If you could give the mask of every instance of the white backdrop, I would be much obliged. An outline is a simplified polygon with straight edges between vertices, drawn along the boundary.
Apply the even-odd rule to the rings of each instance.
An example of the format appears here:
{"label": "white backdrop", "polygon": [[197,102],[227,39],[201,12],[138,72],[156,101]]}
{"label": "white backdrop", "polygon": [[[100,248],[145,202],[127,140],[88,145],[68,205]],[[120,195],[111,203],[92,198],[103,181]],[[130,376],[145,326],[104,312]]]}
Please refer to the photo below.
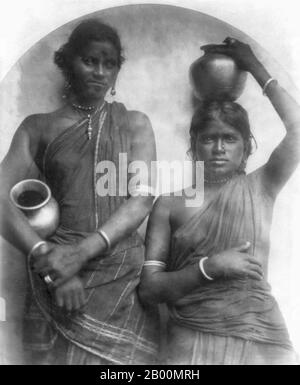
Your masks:
{"label": "white backdrop", "polygon": [[[115,5],[135,4],[138,2],[106,0],[101,1],[89,0],[82,2],[75,0],[11,0],[1,5],[0,24],[0,46],[1,50],[0,69],[0,80],[4,79],[0,96],[0,159],[7,150],[16,126],[26,111],[34,110],[35,106],[28,104],[16,114],[16,109],[14,105],[15,87],[14,81],[18,81],[22,69],[17,66],[11,68],[27,50],[46,35],[62,25],[79,17]],[[290,90],[294,92],[292,85],[284,71],[290,75],[296,85],[300,89],[300,35],[298,29],[298,19],[299,11],[296,1],[247,0],[175,1],[153,1],[149,2],[141,0],[137,3],[152,3],[183,6],[215,17],[230,24],[258,42],[263,49],[257,46],[258,52],[276,77]],[[272,231],[272,245],[270,267],[270,279],[274,293],[279,302],[285,316],[291,336],[297,350],[300,351],[300,282],[297,275],[300,267],[299,246],[300,204],[299,200],[300,174],[298,170],[277,200]],[[182,158],[187,147],[188,114],[186,77],[184,72],[179,73],[177,77],[172,66],[172,72],[165,61],[169,77],[168,82],[173,84],[169,90],[165,86],[165,78],[161,79],[162,87],[153,91],[155,99],[162,97],[162,103],[168,102],[167,95],[173,96],[174,82],[178,81],[178,90],[184,90],[184,94],[174,96],[174,102],[168,110],[159,114],[154,113],[154,107],[149,105],[149,97],[135,99],[133,94],[128,95],[125,90],[132,90],[131,80],[135,70],[130,64],[130,51],[125,53],[129,60],[126,68],[124,65],[124,76],[120,78],[118,97],[129,107],[140,109],[150,116],[157,137],[159,158],[174,160],[178,158],[179,153]],[[283,132],[279,122],[266,99],[262,98],[256,85],[249,78],[246,95],[242,97],[241,102],[249,112],[253,130],[259,142],[259,150],[250,163],[250,169],[254,168],[265,161],[272,148],[281,139]],[[182,70],[186,60],[195,59],[198,53],[189,45],[188,58],[182,59],[182,45],[179,45],[178,58]],[[45,97],[45,109],[53,102]],[[217,29],[214,36],[211,30],[207,36],[218,38]],[[171,148],[168,141],[171,134],[174,142]],[[61,36],[58,32],[53,42],[58,41]],[[215,25],[222,29],[222,25],[215,21]],[[173,108],[179,109],[174,116]],[[22,62],[28,65],[25,57]],[[198,43],[206,42],[205,38]]]}

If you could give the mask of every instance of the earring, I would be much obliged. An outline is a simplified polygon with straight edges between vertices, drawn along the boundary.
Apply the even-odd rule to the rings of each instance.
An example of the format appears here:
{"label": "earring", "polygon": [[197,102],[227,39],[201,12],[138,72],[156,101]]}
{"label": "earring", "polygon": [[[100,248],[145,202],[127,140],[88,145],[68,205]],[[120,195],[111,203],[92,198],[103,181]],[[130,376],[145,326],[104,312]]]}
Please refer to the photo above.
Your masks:
{"label": "earring", "polygon": [[239,167],[239,173],[245,173],[246,166],[247,164],[247,160],[245,159],[243,159]]}
{"label": "earring", "polygon": [[64,91],[62,97],[64,99],[66,99],[68,96],[70,92],[71,86],[71,84],[69,80],[66,80],[64,84]]}
{"label": "earring", "polygon": [[110,92],[111,96],[115,96],[116,94],[115,86],[112,86],[111,91]]}

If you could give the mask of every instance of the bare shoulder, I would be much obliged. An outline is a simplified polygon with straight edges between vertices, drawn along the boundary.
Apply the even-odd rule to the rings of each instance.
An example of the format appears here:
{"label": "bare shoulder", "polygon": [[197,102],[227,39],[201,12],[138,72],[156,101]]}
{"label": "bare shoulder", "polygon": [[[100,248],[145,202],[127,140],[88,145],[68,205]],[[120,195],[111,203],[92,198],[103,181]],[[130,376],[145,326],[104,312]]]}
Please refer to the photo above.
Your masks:
{"label": "bare shoulder", "polygon": [[185,194],[186,190],[182,190],[169,194],[165,194],[158,197],[156,201],[150,218],[150,222],[160,227],[162,225],[164,226],[169,225],[169,228],[172,234],[182,225],[191,219],[195,213],[199,209],[195,207],[187,207],[186,202],[186,198]]}
{"label": "bare shoulder", "polygon": [[33,114],[26,117],[21,124],[19,128],[19,130],[21,130],[27,133],[31,136],[35,134],[39,131],[43,129],[45,123],[45,119],[44,114]]}
{"label": "bare shoulder", "polygon": [[19,148],[19,146],[23,147],[27,145],[33,158],[38,152],[42,151],[47,145],[59,132],[58,128],[62,127],[62,122],[67,119],[64,118],[65,114],[62,108],[52,112],[46,113],[42,113],[32,114],[26,117],[22,122],[18,128],[14,136],[12,143],[13,147]]}
{"label": "bare shoulder", "polygon": [[247,177],[252,186],[253,189],[259,193],[262,198],[264,197],[265,199],[270,198],[268,199],[274,200],[276,197],[280,189],[278,187],[278,191],[276,191],[276,186],[272,185],[272,179],[271,181],[267,174],[267,164],[265,164],[247,175]]}
{"label": "bare shoulder", "polygon": [[22,123],[20,127],[20,129],[25,131],[26,132],[27,132],[30,137],[36,137],[37,135],[42,133],[49,128],[53,122],[59,119],[62,115],[62,109],[60,109],[52,112],[46,113],[39,113],[30,115],[25,118]]}
{"label": "bare shoulder", "polygon": [[131,110],[132,111],[128,111],[129,129],[132,136],[135,137],[145,136],[146,137],[153,136],[153,131],[152,126],[150,120],[147,115],[139,111]]}
{"label": "bare shoulder", "polygon": [[155,203],[156,208],[164,211],[169,213],[170,216],[174,215],[174,213],[185,206],[185,199],[184,194],[180,194],[180,192],[172,192],[174,193],[163,194],[158,197]]}

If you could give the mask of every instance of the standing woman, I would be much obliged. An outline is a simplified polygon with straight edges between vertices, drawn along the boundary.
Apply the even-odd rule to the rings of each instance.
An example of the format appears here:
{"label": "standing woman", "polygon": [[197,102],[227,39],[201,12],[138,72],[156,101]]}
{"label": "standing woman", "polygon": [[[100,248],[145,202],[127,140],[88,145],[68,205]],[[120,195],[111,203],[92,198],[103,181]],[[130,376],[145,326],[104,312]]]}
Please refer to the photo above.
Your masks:
{"label": "standing woman", "polygon": [[270,245],[269,241],[273,207],[276,197],[299,163],[300,143],[300,108],[288,93],[280,87],[258,60],[248,45],[233,39],[228,38],[223,45],[210,45],[202,47],[206,52],[224,54],[233,58],[240,68],[251,73],[270,100],[286,128],[286,135],[264,166],[246,176],[245,169],[252,147],[252,137],[247,113],[239,104],[227,101],[212,101],[196,111],[191,122],[191,150],[194,160],[204,161],[204,203],[199,209],[185,206],[185,195],[190,196],[191,191],[183,191],[182,196],[163,196],[158,199],[152,212],[148,225],[146,245],[146,259],[139,290],[140,299],[146,304],[166,302],[169,310],[167,361],[172,364],[295,364],[295,355],[280,311],[267,282],[268,261]]}
{"label": "standing woman", "polygon": [[[31,289],[27,301],[24,332],[24,344],[28,363],[67,364],[151,364],[156,357],[156,320],[154,312],[150,315],[143,310],[137,298],[136,291],[143,262],[143,243],[137,232],[139,226],[151,210],[153,201],[152,189],[146,175],[139,175],[144,182],[141,188],[127,192],[127,183],[123,195],[119,174],[126,176],[128,164],[119,164],[119,154],[126,154],[129,162],[137,160],[145,162],[150,170],[150,164],[156,157],[154,136],[149,119],[142,113],[135,111],[127,111],[123,104],[105,102],[107,92],[115,93],[115,83],[123,61],[121,43],[117,32],[109,26],[95,19],[89,19],[79,24],[71,34],[68,42],[55,53],[55,62],[62,71],[66,80],[66,104],[54,112],[28,116],[17,130],[8,153],[1,166],[1,184],[2,234],[30,257],[29,276]],[[10,202],[9,193],[14,184],[26,178],[39,178],[46,181],[59,205],[60,213],[60,224],[54,236],[46,242],[29,226],[26,217]],[[116,169],[107,171],[110,194],[103,196],[98,175],[101,171],[99,165],[101,161],[110,162]]]}

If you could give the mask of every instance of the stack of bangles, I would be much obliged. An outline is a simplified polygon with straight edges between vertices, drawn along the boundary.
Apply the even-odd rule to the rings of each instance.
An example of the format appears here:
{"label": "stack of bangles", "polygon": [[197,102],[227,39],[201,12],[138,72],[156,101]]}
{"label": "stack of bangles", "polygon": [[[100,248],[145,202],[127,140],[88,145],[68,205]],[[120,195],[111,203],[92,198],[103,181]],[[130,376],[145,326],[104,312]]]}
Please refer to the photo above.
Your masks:
{"label": "stack of bangles", "polygon": [[99,234],[101,236],[104,241],[106,245],[106,252],[110,251],[111,247],[111,242],[108,236],[105,231],[104,231],[100,229],[96,230],[96,231],[98,235]]}
{"label": "stack of bangles", "polygon": [[[39,241],[33,246],[28,254],[28,260],[29,262],[31,258],[33,253],[40,247],[47,244],[47,242],[45,241]],[[47,285],[53,285],[54,281],[53,280],[48,273],[46,276],[42,277],[42,278]]]}
{"label": "stack of bangles", "polygon": [[158,267],[162,270],[166,270],[166,266],[167,266],[165,262],[160,261],[156,260],[147,260],[146,262],[145,260],[143,267],[154,267],[152,266]]}

